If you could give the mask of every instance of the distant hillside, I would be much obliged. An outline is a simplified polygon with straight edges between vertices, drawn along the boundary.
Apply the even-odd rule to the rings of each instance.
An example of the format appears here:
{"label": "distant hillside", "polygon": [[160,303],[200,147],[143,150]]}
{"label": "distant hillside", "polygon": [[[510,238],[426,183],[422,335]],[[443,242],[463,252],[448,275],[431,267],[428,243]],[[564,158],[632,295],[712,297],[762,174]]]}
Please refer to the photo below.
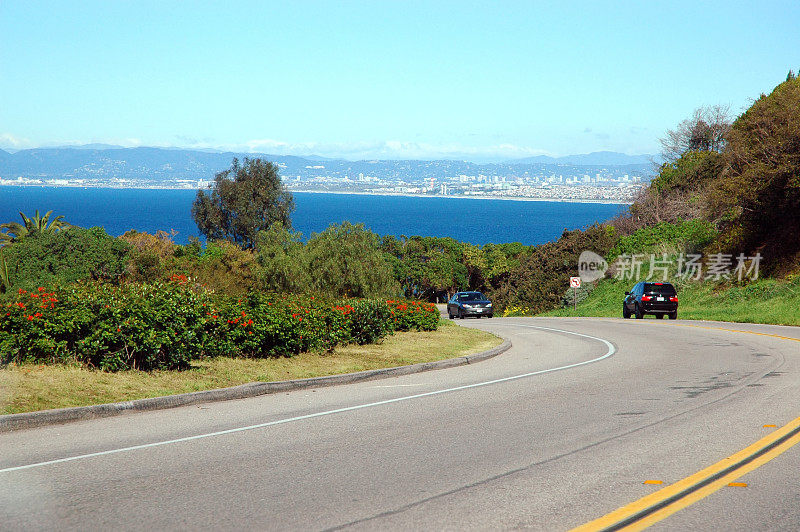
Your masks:
{"label": "distant hillside", "polygon": [[618,173],[646,176],[650,170],[650,163],[641,163],[645,156],[630,156],[608,152],[604,155],[594,154],[558,158],[556,163],[548,162],[549,158],[512,161],[498,164],[483,164],[454,160],[384,160],[352,161],[314,156],[302,157],[256,153],[238,153],[149,147],[123,148],[94,145],[28,149],[11,153],[0,151],[0,178],[12,180],[20,177],[30,179],[108,179],[133,180],[156,183],[178,180],[211,180],[216,173],[228,168],[233,158],[258,157],[272,161],[281,167],[281,174],[286,177],[313,178],[317,177],[354,178],[360,175],[419,182],[430,178],[445,178],[462,175],[517,176],[542,174],[593,175],[605,168],[614,167]]}
{"label": "distant hillside", "polygon": [[572,155],[560,157],[538,156],[508,161],[509,163],[518,164],[550,164],[584,166],[615,166],[638,165],[650,164],[651,159],[657,156],[651,155],[628,155],[623,153],[607,151],[600,151],[587,154]]}

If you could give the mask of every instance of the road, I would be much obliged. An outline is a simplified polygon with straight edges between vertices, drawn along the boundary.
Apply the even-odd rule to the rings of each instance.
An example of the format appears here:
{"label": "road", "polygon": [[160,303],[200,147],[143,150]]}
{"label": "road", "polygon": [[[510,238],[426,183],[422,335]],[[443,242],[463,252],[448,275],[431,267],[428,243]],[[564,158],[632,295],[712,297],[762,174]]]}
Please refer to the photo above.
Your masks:
{"label": "road", "polygon": [[[594,520],[737,453],[800,417],[800,328],[703,322],[575,318],[497,318],[458,322],[512,339],[513,347],[502,355],[478,364],[370,382],[64,424],[0,434],[0,521],[3,529],[314,529],[568,529]],[[654,524],[655,529],[788,530],[800,527],[800,445],[796,445],[735,480],[747,487],[724,487]]]}

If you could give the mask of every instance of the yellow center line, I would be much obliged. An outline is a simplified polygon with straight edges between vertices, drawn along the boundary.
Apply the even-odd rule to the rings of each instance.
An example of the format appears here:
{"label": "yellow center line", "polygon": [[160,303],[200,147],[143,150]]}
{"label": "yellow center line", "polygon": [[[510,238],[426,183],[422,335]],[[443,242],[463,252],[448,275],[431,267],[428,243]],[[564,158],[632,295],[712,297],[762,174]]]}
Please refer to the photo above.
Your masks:
{"label": "yellow center line", "polygon": [[[730,484],[738,485],[735,480],[765,464],[800,442],[800,416],[798,418],[740,451],[696,473],[590,522],[576,528],[572,531],[622,530],[642,530],[691,505]],[[737,329],[676,323],[672,326],[678,326],[750,334],[800,342],[800,338]]]}
{"label": "yellow center line", "polygon": [[[763,465],[800,442],[800,417],[744,449],[696,473],[590,522],[573,529],[573,531],[622,530],[641,530],[706,497],[739,478]],[[778,444],[774,444],[794,432],[797,432]],[[643,514],[640,518],[636,518],[637,514]],[[667,501],[672,498],[676,499],[671,502]]]}
{"label": "yellow center line", "polygon": [[[683,327],[689,327],[702,329],[749,334],[776,338],[780,339],[800,342],[800,338],[779,335],[775,334],[744,330],[708,326],[704,326],[682,323],[674,323],[670,326]],[[637,322],[645,324],[660,325],[659,323],[648,320]]]}

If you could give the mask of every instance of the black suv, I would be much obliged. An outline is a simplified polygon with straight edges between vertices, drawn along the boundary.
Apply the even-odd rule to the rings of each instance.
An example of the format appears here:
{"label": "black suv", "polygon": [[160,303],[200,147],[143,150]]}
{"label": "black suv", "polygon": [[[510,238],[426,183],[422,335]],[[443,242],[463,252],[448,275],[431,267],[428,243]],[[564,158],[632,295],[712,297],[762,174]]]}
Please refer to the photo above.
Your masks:
{"label": "black suv", "polygon": [[659,282],[640,282],[633,287],[630,292],[625,292],[626,296],[623,302],[623,317],[627,319],[633,314],[638,319],[642,319],[645,314],[653,314],[658,319],[662,319],[665,314],[671,319],[677,319],[678,299],[675,288],[672,284]]}

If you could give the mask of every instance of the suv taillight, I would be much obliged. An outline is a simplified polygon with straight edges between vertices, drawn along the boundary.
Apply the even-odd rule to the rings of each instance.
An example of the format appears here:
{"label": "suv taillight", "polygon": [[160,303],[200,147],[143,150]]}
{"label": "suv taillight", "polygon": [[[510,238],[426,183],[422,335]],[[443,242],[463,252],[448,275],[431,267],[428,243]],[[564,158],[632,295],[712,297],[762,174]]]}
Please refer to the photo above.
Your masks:
{"label": "suv taillight", "polygon": [[651,300],[652,299],[651,296],[645,295],[644,294],[641,298],[642,301],[646,302]]}
{"label": "suv taillight", "polygon": [[676,296],[670,296],[669,300],[671,301],[669,302],[678,302],[678,297]]}

